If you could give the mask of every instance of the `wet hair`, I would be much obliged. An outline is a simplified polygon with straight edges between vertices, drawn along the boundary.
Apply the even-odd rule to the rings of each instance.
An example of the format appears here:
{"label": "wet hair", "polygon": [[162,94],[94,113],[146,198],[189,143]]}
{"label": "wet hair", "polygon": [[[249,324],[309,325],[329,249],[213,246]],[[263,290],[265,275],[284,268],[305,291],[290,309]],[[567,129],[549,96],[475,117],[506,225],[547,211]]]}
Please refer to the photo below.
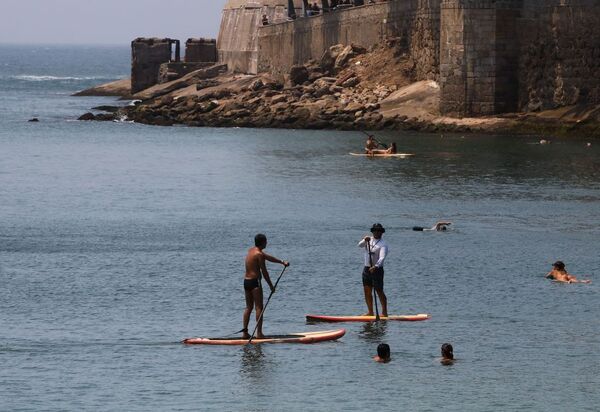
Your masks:
{"label": "wet hair", "polygon": [[257,234],[254,239],[255,243],[255,246],[258,247],[266,245],[267,241],[267,239],[266,235],[262,234]]}
{"label": "wet hair", "polygon": [[565,265],[562,261],[558,261],[553,264],[553,267],[555,267],[559,270],[563,270],[565,269]]}
{"label": "wet hair", "polygon": [[380,359],[389,359],[390,357],[390,346],[387,344],[383,343],[377,346],[377,353]]}
{"label": "wet hair", "polygon": [[454,359],[453,352],[453,348],[451,344],[447,343],[446,343],[442,345],[441,349],[441,353],[444,358],[450,359]]}

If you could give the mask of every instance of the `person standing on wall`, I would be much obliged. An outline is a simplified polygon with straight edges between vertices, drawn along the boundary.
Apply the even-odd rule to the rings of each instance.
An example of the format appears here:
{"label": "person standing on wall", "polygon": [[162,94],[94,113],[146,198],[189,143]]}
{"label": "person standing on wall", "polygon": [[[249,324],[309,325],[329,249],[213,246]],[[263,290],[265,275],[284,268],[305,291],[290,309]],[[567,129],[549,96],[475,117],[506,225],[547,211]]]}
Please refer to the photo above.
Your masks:
{"label": "person standing on wall", "polygon": [[382,307],[382,317],[388,317],[387,298],[384,292],[384,262],[388,253],[388,244],[381,238],[385,232],[385,228],[379,223],[375,223],[371,229],[372,237],[366,236],[358,243],[358,247],[365,249],[364,260],[364,266],[362,276],[365,300],[367,306],[368,312],[365,316],[374,316],[373,305],[373,289],[376,292]]}

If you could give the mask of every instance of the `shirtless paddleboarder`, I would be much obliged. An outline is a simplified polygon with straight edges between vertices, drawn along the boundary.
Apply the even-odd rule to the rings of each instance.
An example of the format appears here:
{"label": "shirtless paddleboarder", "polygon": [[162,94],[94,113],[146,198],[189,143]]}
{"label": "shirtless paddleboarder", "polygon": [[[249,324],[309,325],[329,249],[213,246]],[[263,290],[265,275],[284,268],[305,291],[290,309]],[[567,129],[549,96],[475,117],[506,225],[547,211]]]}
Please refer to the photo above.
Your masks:
{"label": "shirtless paddleboarder", "polygon": [[243,339],[250,339],[251,335],[247,332],[251,313],[254,307],[256,309],[257,329],[256,338],[260,339],[264,337],[262,329],[262,321],[261,314],[263,310],[263,292],[261,280],[263,275],[273,294],[275,291],[274,286],[270,278],[266,265],[266,261],[282,264],[283,266],[288,267],[289,262],[278,259],[263,252],[267,245],[267,237],[263,234],[259,234],[255,236],[255,246],[249,249],[245,261],[245,270],[244,285],[246,305],[243,317]]}

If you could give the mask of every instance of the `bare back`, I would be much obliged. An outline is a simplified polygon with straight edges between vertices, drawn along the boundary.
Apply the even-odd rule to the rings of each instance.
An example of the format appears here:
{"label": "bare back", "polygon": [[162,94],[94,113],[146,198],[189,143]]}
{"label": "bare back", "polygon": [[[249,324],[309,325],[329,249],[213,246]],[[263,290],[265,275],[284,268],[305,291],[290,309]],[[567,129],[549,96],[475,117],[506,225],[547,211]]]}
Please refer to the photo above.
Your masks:
{"label": "bare back", "polygon": [[263,252],[257,247],[251,247],[248,251],[245,261],[245,268],[246,272],[245,275],[245,279],[256,279],[260,278],[261,271],[265,265],[265,260]]}

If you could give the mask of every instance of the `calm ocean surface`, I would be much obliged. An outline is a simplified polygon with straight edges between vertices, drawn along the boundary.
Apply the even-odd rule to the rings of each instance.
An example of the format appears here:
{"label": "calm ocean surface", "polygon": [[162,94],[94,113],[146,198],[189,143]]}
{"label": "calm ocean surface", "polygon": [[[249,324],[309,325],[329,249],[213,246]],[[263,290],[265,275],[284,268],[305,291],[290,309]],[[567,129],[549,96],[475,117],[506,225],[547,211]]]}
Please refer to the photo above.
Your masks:
{"label": "calm ocean surface", "polygon": [[[418,156],[404,160],[368,160],[347,155],[361,148],[364,137],[360,133],[274,130],[166,128],[123,123],[83,123],[74,120],[90,107],[114,101],[107,98],[72,98],[70,93],[128,74],[128,48],[0,47],[0,411],[284,410],[407,411],[597,411],[600,404],[600,227],[600,141],[587,148],[585,135],[538,145],[539,137],[430,135],[401,132],[379,133],[378,137]],[[430,313],[429,322],[345,325],[348,334],[338,342],[302,346],[268,345],[253,347],[187,347],[177,342],[186,337],[227,335],[241,328],[243,259],[257,232],[265,232],[271,241],[267,251],[292,263],[266,313],[265,333],[282,333],[332,329],[332,325],[306,325],[305,314],[358,314],[364,312],[361,282],[361,253],[356,244],[374,222],[385,224],[391,252],[386,267],[386,286],[392,314]],[[593,285],[557,285],[543,279],[553,261],[563,259],[571,272],[593,279]],[[440,218],[456,222],[452,231],[443,234],[412,232],[411,226],[430,226]],[[443,342],[453,343],[458,363],[443,368],[437,360]],[[391,345],[393,361],[385,366],[371,360],[380,341]],[[271,266],[271,275],[277,276],[281,267]],[[40,123],[27,123],[30,117],[40,117]]]}

